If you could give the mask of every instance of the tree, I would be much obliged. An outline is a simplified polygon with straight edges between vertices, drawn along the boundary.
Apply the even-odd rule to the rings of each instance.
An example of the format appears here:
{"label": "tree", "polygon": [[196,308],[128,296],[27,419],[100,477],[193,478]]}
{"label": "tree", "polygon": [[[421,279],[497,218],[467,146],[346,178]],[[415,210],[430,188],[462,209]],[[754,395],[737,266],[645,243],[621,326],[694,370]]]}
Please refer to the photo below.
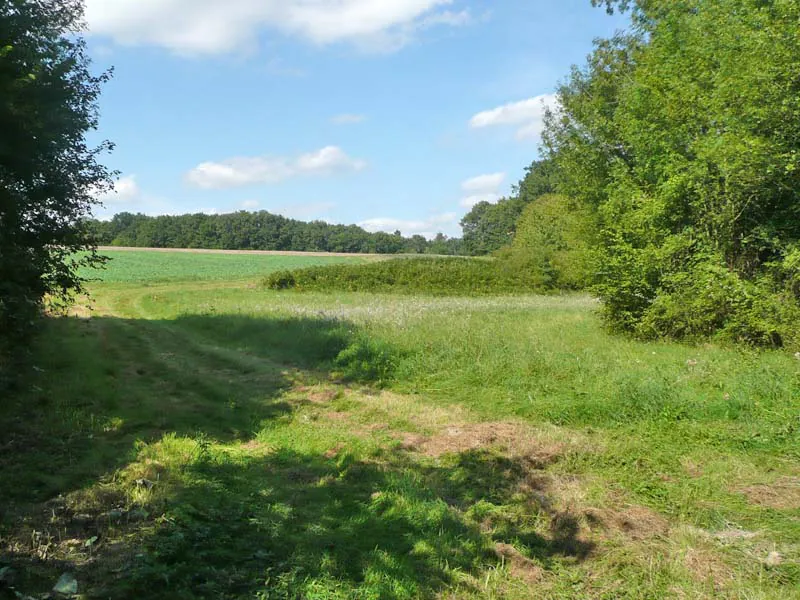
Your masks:
{"label": "tree", "polygon": [[96,264],[99,259],[89,240],[86,221],[97,195],[110,189],[112,174],[98,162],[98,157],[111,148],[108,143],[92,149],[85,141],[85,133],[97,127],[97,101],[101,86],[110,74],[92,75],[84,42],[79,35],[83,5],[79,0],[5,0],[0,6],[0,355],[4,355],[30,332],[36,315],[46,299],[65,300],[82,285],[76,269],[83,264]]}
{"label": "tree", "polygon": [[497,253],[504,269],[527,273],[532,283],[532,287],[567,290],[585,289],[592,281],[596,267],[594,262],[596,239],[596,220],[594,212],[589,208],[572,199],[554,194],[544,194],[526,206],[517,224],[517,230],[513,244]]}
{"label": "tree", "polygon": [[584,69],[576,69],[559,91],[560,112],[548,116],[543,143],[558,167],[560,191],[597,209],[600,222],[603,281],[598,288],[610,325],[646,336],[700,336],[716,333],[759,343],[782,343],[797,336],[798,301],[792,268],[800,246],[800,44],[800,4],[795,0],[642,0],[633,1],[595,0],[594,4],[633,11],[631,32],[599,43]]}
{"label": "tree", "polygon": [[513,240],[516,230],[516,224],[526,206],[541,196],[555,192],[556,166],[552,160],[537,160],[527,167],[525,177],[515,186],[511,197],[501,199],[495,204],[484,201],[477,204],[464,217],[461,222],[464,251],[474,256],[487,255],[510,244]]}

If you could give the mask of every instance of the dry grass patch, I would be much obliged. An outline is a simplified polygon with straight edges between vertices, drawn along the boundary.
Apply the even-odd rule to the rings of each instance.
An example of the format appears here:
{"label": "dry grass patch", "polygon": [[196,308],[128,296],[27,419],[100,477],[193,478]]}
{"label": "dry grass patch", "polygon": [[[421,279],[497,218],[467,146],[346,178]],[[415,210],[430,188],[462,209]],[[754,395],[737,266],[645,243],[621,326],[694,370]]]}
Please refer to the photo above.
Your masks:
{"label": "dry grass patch", "polygon": [[584,511],[584,515],[591,529],[595,531],[600,530],[607,534],[618,534],[632,540],[639,541],[667,536],[670,531],[670,524],[663,516],[648,508],[637,505],[628,505],[621,509],[603,508],[590,508]]}
{"label": "dry grass patch", "polygon": [[767,508],[779,510],[796,510],[800,509],[800,477],[782,477],[770,484],[760,484],[742,488],[738,491],[745,495],[747,499],[751,504],[755,504]]}
{"label": "dry grass patch", "polygon": [[567,453],[578,451],[586,452],[593,451],[589,444],[578,434],[555,427],[533,427],[524,423],[509,421],[489,422],[479,423],[452,420],[430,436],[406,432],[398,435],[404,449],[418,452],[436,458],[446,455],[485,449],[496,449],[514,459],[522,458],[529,464],[530,468],[541,469],[555,462]]}
{"label": "dry grass patch", "polygon": [[525,556],[512,545],[505,543],[497,543],[495,546],[495,552],[500,559],[508,566],[509,573],[514,577],[522,581],[528,585],[534,585],[539,583],[544,576],[544,570],[533,561]]}
{"label": "dry grass patch", "polygon": [[694,580],[703,583],[708,582],[712,584],[715,590],[720,590],[732,582],[735,577],[733,570],[720,558],[718,554],[706,548],[691,547],[686,550],[683,559],[683,565],[691,575]]}
{"label": "dry grass patch", "polygon": [[303,386],[297,387],[294,391],[304,400],[315,405],[327,405],[342,396],[342,391],[338,388],[320,385],[314,386]]}

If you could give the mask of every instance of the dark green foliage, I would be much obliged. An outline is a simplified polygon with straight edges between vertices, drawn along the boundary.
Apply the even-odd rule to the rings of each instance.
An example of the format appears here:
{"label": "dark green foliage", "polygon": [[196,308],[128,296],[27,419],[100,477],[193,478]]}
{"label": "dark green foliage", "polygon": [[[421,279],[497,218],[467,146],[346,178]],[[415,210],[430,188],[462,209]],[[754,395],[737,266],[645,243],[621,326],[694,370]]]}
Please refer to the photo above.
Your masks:
{"label": "dark green foliage", "polygon": [[460,240],[450,240],[441,234],[431,243],[419,234],[406,239],[398,232],[391,234],[383,232],[370,233],[355,225],[332,225],[321,221],[305,222],[287,218],[264,211],[252,212],[240,211],[236,213],[217,215],[195,214],[151,217],[141,214],[122,213],[115,215],[109,222],[93,221],[89,224],[98,243],[105,245],[133,247],[290,251],[395,254],[399,253],[418,254],[428,253],[441,254],[458,254]]}
{"label": "dark green foliage", "polygon": [[556,170],[555,162],[549,160],[534,161],[527,169],[525,177],[514,189],[514,194],[508,198],[504,198],[493,204],[485,201],[477,204],[463,218],[461,222],[463,233],[463,253],[473,256],[484,256],[510,244],[513,240],[519,218],[527,205],[538,197],[555,192]]}
{"label": "dark green foliage", "polygon": [[[83,40],[76,36],[82,15],[82,3],[76,0],[7,0],[0,5],[0,178],[0,379],[5,357],[21,343],[30,332],[35,318],[48,296],[55,301],[64,301],[82,285],[75,269],[81,264],[95,263],[99,260],[88,244],[84,221],[94,203],[93,191],[106,188],[110,185],[109,173],[95,161],[108,145],[95,149],[86,146],[84,135],[97,126],[96,102],[106,75],[92,76]],[[91,250],[76,257],[78,250]]]}
{"label": "dark green foliage", "polygon": [[466,253],[472,256],[485,256],[511,243],[516,228],[516,224],[526,204],[518,198],[508,198],[500,200],[495,204],[484,201],[477,204],[461,220],[464,248]]}
{"label": "dark green foliage", "polygon": [[800,309],[790,290],[777,289],[772,278],[765,276],[752,281],[738,276],[724,265],[720,258],[699,260],[693,268],[669,274],[661,283],[660,293],[644,313],[637,326],[637,332],[643,337],[669,337],[699,339],[712,336],[753,345],[777,347],[798,345],[798,324],[800,320]]}
{"label": "dark green foliage", "polygon": [[337,265],[276,272],[264,279],[265,287],[275,290],[296,289],[300,291],[352,291],[460,296],[529,293],[542,283],[536,274],[498,260],[461,258],[413,258],[381,261],[358,265]]}
{"label": "dark green foliage", "polygon": [[335,364],[340,371],[340,375],[344,380],[365,383],[373,382],[379,385],[383,385],[391,380],[398,359],[395,348],[383,341],[361,333],[357,338],[350,341],[349,345],[338,354],[335,360]]}
{"label": "dark green foliage", "polygon": [[607,7],[632,8],[633,31],[599,43],[585,68],[575,70],[559,93],[562,110],[548,117],[544,144],[558,167],[560,191],[597,209],[600,226],[601,295],[610,326],[650,336],[694,337],[718,334],[757,344],[780,345],[795,341],[800,298],[792,282],[797,280],[797,264],[790,260],[800,238],[800,153],[800,4],[792,0],[720,0],[716,2],[659,0],[605,3]]}
{"label": "dark green foliage", "polygon": [[498,253],[498,258],[505,263],[507,269],[529,272],[542,287],[553,289],[572,290],[584,289],[590,285],[596,272],[594,245],[596,236],[596,217],[588,207],[566,197],[553,194],[546,194],[528,204],[518,222],[516,235],[512,244]]}

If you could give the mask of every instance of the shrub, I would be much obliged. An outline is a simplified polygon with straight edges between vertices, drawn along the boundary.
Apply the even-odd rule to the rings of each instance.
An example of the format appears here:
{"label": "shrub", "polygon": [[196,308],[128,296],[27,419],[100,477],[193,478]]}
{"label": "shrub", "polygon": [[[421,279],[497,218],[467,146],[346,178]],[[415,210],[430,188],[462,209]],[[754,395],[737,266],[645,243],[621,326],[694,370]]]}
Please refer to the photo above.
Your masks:
{"label": "shrub", "polygon": [[778,289],[779,283],[772,278],[762,277],[757,280],[746,280],[729,269],[718,260],[706,258],[684,272],[672,273],[665,277],[655,298],[643,313],[635,332],[646,338],[668,337],[694,340],[712,337],[750,345],[780,347],[797,345],[800,319],[800,306],[791,291]]}
{"label": "shrub", "polygon": [[589,208],[562,195],[547,194],[534,201],[525,208],[517,224],[516,237],[511,245],[496,254],[504,263],[506,269],[525,272],[541,287],[578,290],[586,288],[592,280],[595,270],[593,249],[596,227],[594,215]]}
{"label": "shrub", "polygon": [[362,383],[374,383],[381,385],[391,380],[395,369],[397,360],[396,351],[388,343],[361,334],[349,345],[339,353],[334,362],[344,380]]}
{"label": "shrub", "polygon": [[302,291],[358,291],[367,292],[420,293],[434,295],[480,295],[528,293],[542,288],[536,275],[527,270],[510,268],[503,260],[438,257],[398,259],[355,265],[336,265],[278,272],[270,275],[263,282],[265,287],[275,290],[295,289]]}

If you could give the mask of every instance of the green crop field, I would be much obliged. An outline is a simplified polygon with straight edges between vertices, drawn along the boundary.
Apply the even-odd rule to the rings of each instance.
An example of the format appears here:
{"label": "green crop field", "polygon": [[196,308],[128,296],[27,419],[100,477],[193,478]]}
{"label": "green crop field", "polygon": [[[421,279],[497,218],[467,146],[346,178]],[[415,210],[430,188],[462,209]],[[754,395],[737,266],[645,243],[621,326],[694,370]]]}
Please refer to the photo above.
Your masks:
{"label": "green crop field", "polygon": [[99,253],[109,258],[106,269],[101,271],[85,269],[80,273],[84,277],[101,280],[108,283],[149,283],[171,281],[235,280],[252,279],[278,270],[344,263],[360,263],[367,259],[360,257],[294,255],[288,254],[283,256],[232,252],[195,252],[136,250],[104,250]]}
{"label": "green crop field", "polygon": [[63,573],[73,574],[84,598],[333,599],[715,598],[800,599],[800,360],[784,352],[637,342],[605,333],[595,313],[598,303],[587,295],[464,297],[273,291],[260,284],[270,271],[320,262],[314,258],[141,253],[116,253],[104,281],[90,284],[95,310],[49,319],[35,349],[35,370],[13,400],[0,403],[0,565],[13,567],[15,588],[30,596],[46,592]]}

